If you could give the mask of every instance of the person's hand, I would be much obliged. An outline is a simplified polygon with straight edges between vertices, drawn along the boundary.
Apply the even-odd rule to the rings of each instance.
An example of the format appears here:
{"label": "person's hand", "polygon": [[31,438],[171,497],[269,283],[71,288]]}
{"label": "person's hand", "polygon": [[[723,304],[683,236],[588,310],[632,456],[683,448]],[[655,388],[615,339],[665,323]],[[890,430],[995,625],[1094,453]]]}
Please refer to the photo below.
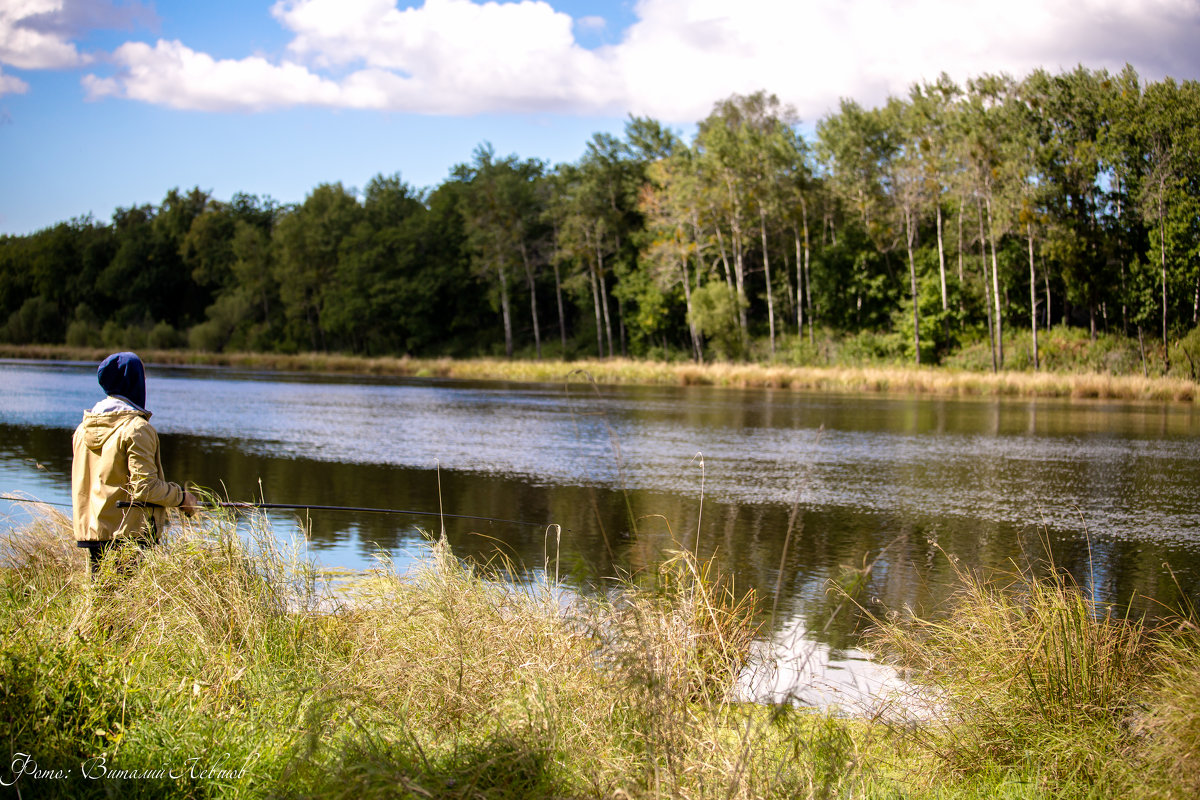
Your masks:
{"label": "person's hand", "polygon": [[182,513],[190,517],[199,509],[200,504],[196,497],[189,491],[185,490],[183,500],[179,507]]}

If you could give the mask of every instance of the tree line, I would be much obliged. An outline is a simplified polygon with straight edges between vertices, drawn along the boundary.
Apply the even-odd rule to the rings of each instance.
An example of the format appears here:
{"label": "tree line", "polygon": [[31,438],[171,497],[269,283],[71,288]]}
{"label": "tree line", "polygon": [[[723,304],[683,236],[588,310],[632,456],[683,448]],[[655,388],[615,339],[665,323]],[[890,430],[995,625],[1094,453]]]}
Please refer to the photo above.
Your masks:
{"label": "tree line", "polygon": [[[993,369],[1039,367],[1038,334],[1058,325],[1136,336],[1143,348],[1158,347],[1169,370],[1169,343],[1195,328],[1200,317],[1200,82],[1143,82],[1130,66],[1117,74],[1081,67],[1060,74],[984,75],[959,85],[943,75],[873,109],[847,99],[805,136],[793,111],[767,92],[733,96],[716,104],[689,142],[653,118],[629,117],[622,137],[597,132],[577,162],[559,165],[497,153],[486,143],[433,189],[416,190],[397,175],[378,175],[361,191],[323,183],[295,206],[241,193],[224,202],[199,189],[169,191],[160,204],[119,208],[107,224],[86,216],[0,242],[0,338],[9,342],[294,352],[305,351],[422,355],[633,356],[817,361],[823,342],[852,340],[872,355],[932,364],[967,344],[984,344]],[[1023,336],[1022,363],[1006,362],[1005,343]]]}

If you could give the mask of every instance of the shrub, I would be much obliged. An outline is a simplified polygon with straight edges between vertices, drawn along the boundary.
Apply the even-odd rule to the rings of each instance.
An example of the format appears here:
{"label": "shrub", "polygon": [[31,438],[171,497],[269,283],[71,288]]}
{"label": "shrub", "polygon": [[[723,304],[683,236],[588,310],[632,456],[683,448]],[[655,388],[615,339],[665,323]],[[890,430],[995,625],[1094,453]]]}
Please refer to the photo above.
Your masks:
{"label": "shrub", "polygon": [[55,304],[39,295],[27,299],[18,310],[10,314],[6,324],[0,330],[4,340],[16,344],[43,343],[57,343],[63,341],[65,324]]}
{"label": "shrub", "polygon": [[101,331],[93,324],[77,319],[68,324],[65,340],[67,345],[74,347],[94,347],[101,344]]}
{"label": "shrub", "polygon": [[109,320],[103,327],[101,331],[101,339],[105,348],[112,350],[137,350],[145,348],[147,339],[146,331],[137,326],[122,326],[114,320]]}
{"label": "shrub", "polygon": [[159,321],[149,332],[146,338],[147,346],[152,349],[174,349],[182,345],[182,337],[169,323]]}
{"label": "shrub", "polygon": [[739,303],[737,296],[723,283],[711,282],[695,290],[692,296],[692,319],[716,360],[737,360],[746,354],[738,319]]}

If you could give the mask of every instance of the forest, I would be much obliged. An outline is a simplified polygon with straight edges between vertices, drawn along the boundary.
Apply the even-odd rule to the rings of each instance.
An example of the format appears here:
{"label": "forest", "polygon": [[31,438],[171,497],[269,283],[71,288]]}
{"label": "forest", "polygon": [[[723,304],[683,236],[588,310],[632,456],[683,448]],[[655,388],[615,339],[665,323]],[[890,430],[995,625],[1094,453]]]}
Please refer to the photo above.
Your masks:
{"label": "forest", "polygon": [[222,201],[201,188],[168,190],[161,203],[119,208],[108,222],[82,216],[27,235],[0,237],[0,342],[186,349],[214,352],[331,352],[368,355],[645,358],[827,364],[832,358],[934,364],[969,346],[984,354],[989,369],[1039,369],[1039,337],[1059,328],[1128,337],[1170,372],[1172,344],[1190,335],[1200,318],[1200,82],[1142,80],[1130,66],[1116,74],[1081,66],[1069,72],[979,76],[960,86],[943,75],[873,109],[849,99],[805,131],[793,110],[765,91],[717,102],[689,142],[656,119],[629,116],[622,137],[597,132],[574,164],[499,154],[484,142],[437,187],[414,189],[397,174],[378,174],[362,189],[324,183],[294,206],[246,193]]}

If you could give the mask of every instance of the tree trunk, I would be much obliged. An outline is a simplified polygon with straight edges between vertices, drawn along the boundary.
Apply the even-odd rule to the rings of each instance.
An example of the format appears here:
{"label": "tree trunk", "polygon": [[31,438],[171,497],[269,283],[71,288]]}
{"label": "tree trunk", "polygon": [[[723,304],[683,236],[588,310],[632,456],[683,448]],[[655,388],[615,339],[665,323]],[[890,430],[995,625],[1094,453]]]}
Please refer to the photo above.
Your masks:
{"label": "tree trunk", "polygon": [[799,290],[793,293],[790,268],[791,268],[790,255],[784,247],[781,251],[783,259],[783,265],[782,276],[784,293],[781,298],[780,313],[785,319],[780,325],[780,334],[784,335],[786,331],[786,316],[790,314],[795,315],[796,311],[792,304],[799,295]]}
{"label": "tree trunk", "polygon": [[985,236],[983,208],[977,197],[977,212],[979,223],[979,240],[983,285],[985,292],[985,307],[987,314],[987,318],[993,373],[998,372],[995,344],[995,326],[993,316],[991,290],[989,282],[988,267],[986,250],[987,240]]}
{"label": "tree trunk", "polygon": [[[1128,337],[1128,303],[1129,295],[1127,285],[1125,259],[1120,258],[1121,302],[1122,334]],[[1114,175],[1115,185],[1116,206],[1115,213],[1119,224],[1122,219],[1123,209],[1121,198],[1122,192],[1122,175],[1118,172]]]}
{"label": "tree trunk", "polygon": [[536,296],[536,285],[525,242],[521,241],[519,245],[528,286],[530,295],[530,302],[533,330],[535,338],[536,357],[539,361],[542,357],[542,352]]}
{"label": "tree trunk", "polygon": [[[703,342],[698,328],[694,322],[689,273],[687,256],[686,252],[681,252],[680,256],[684,279],[685,301],[687,310],[689,330],[692,340],[695,360],[699,363],[704,363],[703,354]],[[700,228],[694,208],[691,221],[692,231],[692,241],[695,250],[697,265],[697,290],[699,287],[703,264],[700,245]]]}
{"label": "tree trunk", "polygon": [[1038,335],[1038,327],[1036,309],[1037,297],[1032,224],[1027,221],[1028,252],[1030,275],[1031,321],[1033,364],[1035,371],[1039,370]]}
{"label": "tree trunk", "polygon": [[567,340],[565,330],[565,315],[564,310],[559,266],[556,260],[554,266],[556,296],[562,351],[562,356],[565,360],[567,349]]}
{"label": "tree trunk", "polygon": [[749,347],[749,334],[745,285],[745,272],[744,255],[741,247],[737,242],[739,237],[734,235],[734,264],[738,320],[742,338],[743,350],[748,351]]}
{"label": "tree trunk", "polygon": [[913,307],[914,335],[915,358],[916,364],[919,368],[921,361],[919,323],[919,309],[917,283],[913,250],[915,234],[911,210],[906,208],[904,212],[906,231],[906,246],[910,271],[910,277],[911,295]]}
{"label": "tree trunk", "polygon": [[723,272],[727,286],[732,294],[734,291],[734,285],[731,268],[724,242],[723,236],[718,224],[714,228],[717,236],[720,258],[722,264]]}
{"label": "tree trunk", "polygon": [[814,331],[813,327],[815,322],[812,303],[810,265],[810,253],[811,249],[807,211],[807,205],[803,197],[801,199],[801,205],[804,234],[804,281],[806,301],[808,315],[810,344],[814,344]]}
{"label": "tree trunk", "polygon": [[1002,312],[1000,302],[1000,293],[998,279],[998,263],[995,238],[991,213],[990,197],[986,199],[987,223],[992,263],[993,298],[995,305],[995,315],[996,359],[998,368],[1004,368],[1003,333]]}
{"label": "tree trunk", "polygon": [[959,282],[958,305],[960,324],[960,329],[966,325],[965,304],[965,291],[966,283],[964,275],[964,247],[963,226],[965,199],[960,195],[958,219],[958,239],[957,243],[958,259],[958,278]]}
{"label": "tree trunk", "polygon": [[626,330],[624,321],[623,300],[619,295],[617,296],[618,312],[618,339],[620,347],[620,353],[621,357],[627,357],[626,338]]}
{"label": "tree trunk", "polygon": [[603,314],[603,318],[609,357],[614,355],[613,335],[609,307],[605,274],[603,268],[603,253],[597,245],[597,275],[599,283],[601,300],[601,307]]}
{"label": "tree trunk", "polygon": [[1144,378],[1148,378],[1148,369],[1146,360],[1142,329],[1141,324],[1137,324],[1137,330],[1140,355]]}
{"label": "tree trunk", "polygon": [[1051,304],[1052,300],[1050,283],[1048,275],[1048,271],[1044,270],[1043,275],[1046,298],[1046,307],[1045,324],[1047,333],[1049,333],[1052,327]]}
{"label": "tree trunk", "polygon": [[745,282],[744,244],[740,224],[740,217],[738,204],[735,199],[732,182],[727,179],[727,183],[730,199],[731,244],[733,249],[735,278],[738,304],[738,319],[741,331],[743,350],[748,351],[749,347],[749,336]]}
{"label": "tree trunk", "polygon": [[697,326],[694,320],[688,263],[686,255],[680,252],[680,263],[685,299],[685,303],[688,325],[692,345],[693,361],[703,364],[702,344]]}
{"label": "tree trunk", "polygon": [[1160,257],[1162,284],[1162,335],[1164,351],[1164,374],[1169,374],[1170,368],[1170,359],[1168,341],[1168,323],[1167,274],[1165,252],[1165,223],[1163,205],[1163,196],[1165,189],[1160,179],[1159,208],[1160,236]]}
{"label": "tree trunk", "polygon": [[767,290],[769,332],[770,352],[772,359],[775,354],[775,337],[773,291],[769,260],[766,224],[766,213],[765,209],[760,208],[760,230],[763,252],[763,261]]}
{"label": "tree trunk", "polygon": [[793,225],[794,240],[796,253],[796,315],[798,330],[798,337],[802,337],[804,328],[804,312],[803,301],[804,293],[802,251],[799,229]]}
{"label": "tree trunk", "polygon": [[505,350],[507,358],[512,358],[514,350],[513,343],[512,327],[508,293],[507,274],[502,260],[498,264],[498,270],[500,289],[500,297],[505,339]]}
{"label": "tree trunk", "polygon": [[943,235],[943,224],[942,211],[940,201],[936,204],[936,228],[939,259],[939,263],[942,305],[943,312],[948,312],[948,299],[945,258]]}
{"label": "tree trunk", "polygon": [[597,279],[597,270],[594,263],[589,266],[589,273],[594,303],[595,318],[597,342],[597,357],[602,359],[604,355],[603,346],[603,321],[601,307],[600,292]]}
{"label": "tree trunk", "polygon": [[[958,256],[958,276],[960,287],[965,286],[964,269],[963,225],[964,209],[965,201],[960,197],[958,220],[958,240],[957,244]],[[960,307],[963,299],[960,296]]]}
{"label": "tree trunk", "polygon": [[1192,322],[1194,327],[1200,319],[1200,274],[1198,274],[1194,288],[1194,293],[1193,316]]}

